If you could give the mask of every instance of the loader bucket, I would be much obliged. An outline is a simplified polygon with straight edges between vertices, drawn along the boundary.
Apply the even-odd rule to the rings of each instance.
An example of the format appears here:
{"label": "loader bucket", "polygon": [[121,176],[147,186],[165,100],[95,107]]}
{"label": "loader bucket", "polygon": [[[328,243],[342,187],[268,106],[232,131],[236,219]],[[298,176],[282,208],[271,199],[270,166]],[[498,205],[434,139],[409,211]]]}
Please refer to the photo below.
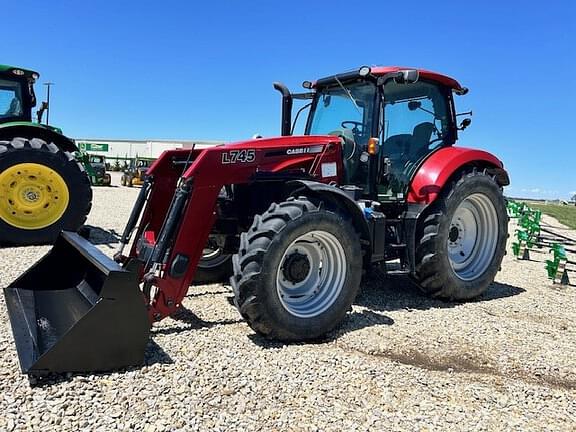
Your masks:
{"label": "loader bucket", "polygon": [[49,373],[106,371],[143,363],[145,349],[149,337],[150,325],[143,297],[139,289],[137,272],[125,270],[77,233],[63,232],[50,252],[4,290],[7,307],[22,371],[32,375],[44,375]]}

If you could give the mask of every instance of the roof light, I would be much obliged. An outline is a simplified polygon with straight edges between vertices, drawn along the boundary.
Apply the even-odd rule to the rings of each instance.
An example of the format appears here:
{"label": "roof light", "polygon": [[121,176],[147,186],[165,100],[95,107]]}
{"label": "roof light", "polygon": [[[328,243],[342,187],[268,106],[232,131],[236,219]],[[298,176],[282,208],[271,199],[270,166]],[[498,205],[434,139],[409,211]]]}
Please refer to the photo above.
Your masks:
{"label": "roof light", "polygon": [[369,75],[371,72],[371,68],[367,66],[364,66],[360,68],[358,72],[361,77],[365,77]]}
{"label": "roof light", "polygon": [[306,89],[312,89],[313,85],[311,81],[305,81],[302,83],[302,87]]}
{"label": "roof light", "polygon": [[13,68],[12,73],[18,76],[22,76],[26,73],[23,70],[19,69],[14,69]]}
{"label": "roof light", "polygon": [[34,72],[32,75],[32,77],[34,80],[38,80],[39,78],[39,74]]}

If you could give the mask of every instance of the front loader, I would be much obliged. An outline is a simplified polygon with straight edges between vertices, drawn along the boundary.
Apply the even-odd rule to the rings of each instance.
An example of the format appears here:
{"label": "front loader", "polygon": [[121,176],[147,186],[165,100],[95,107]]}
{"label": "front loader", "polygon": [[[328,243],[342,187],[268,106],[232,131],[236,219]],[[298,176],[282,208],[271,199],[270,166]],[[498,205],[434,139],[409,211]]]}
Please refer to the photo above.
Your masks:
{"label": "front loader", "polygon": [[[305,93],[293,94],[279,82],[273,86],[282,93],[282,137],[261,138],[205,149],[166,150],[151,166],[112,261],[74,233],[64,232],[50,253],[4,291],[23,372],[34,374],[67,371],[100,371],[142,363],[150,326],[180,309],[208,243],[215,240],[222,254],[232,256],[231,284],[237,309],[252,329],[266,337],[286,341],[318,339],[341,323],[359,291],[362,273],[376,265],[389,274],[410,276],[426,294],[448,300],[467,300],[481,295],[493,280],[504,255],[508,221],[502,189],[510,181],[501,161],[485,151],[454,147],[459,132],[471,123],[467,117],[458,126],[453,97],[468,91],[452,78],[429,71],[394,67],[367,67],[304,83]],[[294,137],[291,113],[294,100],[302,101],[310,107],[304,135]]]}

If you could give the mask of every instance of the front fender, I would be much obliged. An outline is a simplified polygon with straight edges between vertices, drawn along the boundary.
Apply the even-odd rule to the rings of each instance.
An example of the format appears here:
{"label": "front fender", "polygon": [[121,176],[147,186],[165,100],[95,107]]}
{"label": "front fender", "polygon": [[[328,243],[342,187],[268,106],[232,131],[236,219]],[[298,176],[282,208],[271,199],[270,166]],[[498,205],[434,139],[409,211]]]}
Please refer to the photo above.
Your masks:
{"label": "front fender", "polygon": [[10,122],[8,123],[0,124],[0,140],[10,140],[14,138],[19,137],[30,139],[38,138],[50,143],[52,142],[64,151],[72,152],[79,151],[73,140],[63,135],[60,129],[37,123],[29,122]]}
{"label": "front fender", "polygon": [[457,147],[445,147],[435,152],[420,166],[412,180],[407,197],[407,203],[428,204],[434,202],[438,195],[445,185],[453,175],[464,167],[476,167],[480,169],[486,168],[495,176],[498,183],[502,186],[509,184],[508,175],[503,167],[503,163],[496,157],[490,153],[480,150]]}
{"label": "front fender", "polygon": [[365,217],[363,212],[355,201],[346,194],[343,190],[331,185],[313,181],[303,180],[289,181],[288,185],[293,189],[292,196],[307,195],[307,191],[317,197],[323,198],[335,204],[347,214],[352,220],[354,226],[364,240],[370,241],[370,231]]}

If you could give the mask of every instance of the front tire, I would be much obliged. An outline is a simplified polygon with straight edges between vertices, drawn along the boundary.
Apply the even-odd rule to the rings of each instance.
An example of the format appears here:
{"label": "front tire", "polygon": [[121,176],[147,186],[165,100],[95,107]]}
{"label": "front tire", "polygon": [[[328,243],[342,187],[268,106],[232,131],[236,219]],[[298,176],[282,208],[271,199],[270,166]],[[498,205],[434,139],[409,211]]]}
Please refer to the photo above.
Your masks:
{"label": "front tire", "polygon": [[419,226],[416,250],[416,270],[414,278],[424,292],[432,296],[450,300],[467,300],[482,295],[493,281],[500,267],[505,251],[508,226],[508,219],[505,202],[501,189],[494,179],[485,173],[474,170],[466,173],[450,187],[444,190],[424,216]]}
{"label": "front tire", "polygon": [[53,143],[48,143],[40,139],[15,138],[10,141],[0,141],[0,244],[17,245],[46,244],[54,242],[62,230],[76,231],[85,221],[91,207],[92,195],[90,181],[83,168],[71,154],[60,149]]}
{"label": "front tire", "polygon": [[237,308],[252,329],[266,337],[286,341],[298,341],[318,338],[338,325],[351,307],[359,288],[362,270],[362,253],[359,238],[350,222],[337,213],[324,209],[322,204],[316,205],[306,198],[293,198],[279,204],[272,204],[264,214],[256,216],[249,231],[242,234],[239,252],[233,257],[234,275],[231,279]]}

